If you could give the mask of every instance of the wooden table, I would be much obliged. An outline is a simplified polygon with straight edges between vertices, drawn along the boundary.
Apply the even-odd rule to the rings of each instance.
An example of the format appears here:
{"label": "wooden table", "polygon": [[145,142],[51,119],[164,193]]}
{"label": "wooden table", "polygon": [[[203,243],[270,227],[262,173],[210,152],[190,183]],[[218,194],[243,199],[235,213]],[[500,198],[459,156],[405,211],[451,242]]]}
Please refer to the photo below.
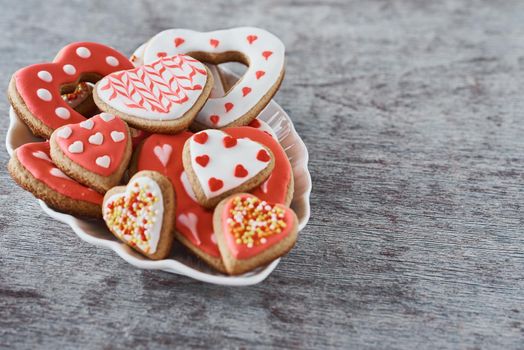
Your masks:
{"label": "wooden table", "polygon": [[[230,288],[204,284],[166,273],[137,270],[112,253],[80,241],[67,226],[46,216],[31,195],[15,185],[5,170],[1,171],[0,254],[0,347],[25,348],[221,348],[238,347],[432,349],[436,348],[507,349],[524,347],[524,118],[524,1],[451,1],[258,1],[251,4],[222,0],[197,9],[191,1],[149,1],[60,1],[4,3],[0,12],[0,72],[6,88],[11,73],[25,65],[51,59],[64,44],[80,40],[100,41],[128,53],[163,28],[179,27],[207,30],[244,25],[260,26],[277,34],[287,45],[287,75],[276,100],[288,111],[309,149],[313,181],[312,216],[297,245],[267,280],[254,287]],[[0,103],[5,116],[0,123],[4,136],[8,125],[8,104],[5,98]],[[5,150],[0,156],[4,166],[9,158]]]}

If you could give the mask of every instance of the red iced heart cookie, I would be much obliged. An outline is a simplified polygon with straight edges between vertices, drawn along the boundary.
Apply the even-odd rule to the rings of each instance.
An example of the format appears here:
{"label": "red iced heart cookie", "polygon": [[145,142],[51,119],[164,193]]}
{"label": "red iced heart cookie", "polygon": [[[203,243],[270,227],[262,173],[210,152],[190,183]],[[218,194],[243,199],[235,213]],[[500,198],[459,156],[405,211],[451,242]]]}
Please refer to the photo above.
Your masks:
{"label": "red iced heart cookie", "polygon": [[268,263],[285,254],[293,247],[296,241],[298,229],[298,219],[292,210],[280,204],[272,204],[246,193],[230,195],[219,203],[214,212],[213,219],[213,226],[226,270],[230,274],[241,274]]}
{"label": "red iced heart cookie", "polygon": [[270,150],[258,143],[247,138],[237,139],[223,131],[210,129],[196,134],[187,141],[184,147],[183,156],[184,166],[193,189],[200,204],[209,208],[213,207],[222,199],[233,193],[248,191],[262,183],[270,174],[274,166],[274,160]]}
{"label": "red iced heart cookie", "polygon": [[72,124],[61,127],[53,132],[50,142],[51,148],[51,157],[60,169],[77,181],[102,193],[119,183],[128,164],[131,154],[132,144],[128,125],[119,118],[107,113],[103,113],[77,124]]}
{"label": "red iced heart cookie", "polygon": [[152,259],[162,259],[168,256],[171,250],[174,236],[173,231],[174,223],[172,219],[175,208],[175,199],[173,189],[169,179],[156,172],[150,171],[142,171],[133,176],[127,186],[114,187],[105,194],[103,205],[103,217],[107,226],[115,236],[139,252]]}
{"label": "red iced heart cookie", "polygon": [[210,32],[199,32],[183,29],[173,29],[164,31],[151,38],[143,52],[143,59],[146,64],[156,61],[160,52],[168,56],[178,54],[189,54],[200,60],[214,64],[218,64],[229,61],[238,61],[248,66],[245,73],[231,89],[227,89],[225,95],[210,97],[192,124],[192,129],[221,128],[246,125],[257,116],[269,102],[278,89],[284,74],[285,48],[282,42],[274,35],[263,29],[251,27],[242,27]]}
{"label": "red iced heart cookie", "polygon": [[86,118],[78,112],[66,101],[62,98],[62,94],[74,91],[79,81],[88,81],[94,83],[104,76],[118,70],[129,69],[133,67],[132,63],[124,56],[114,49],[100,44],[88,42],[77,42],[66,46],[58,53],[52,63],[35,64],[18,70],[13,76],[9,85],[8,94],[11,104],[19,117],[24,121],[35,135],[48,138],[55,129],[65,124],[82,122]]}
{"label": "red iced heart cookie", "polygon": [[[184,169],[182,159],[182,151],[185,141],[193,135],[189,132],[183,132],[175,135],[167,135],[155,134],[146,139],[138,150],[130,167],[131,173],[141,170],[154,170],[164,174],[169,177],[175,189],[177,198],[176,219],[176,236],[188,248],[210,265],[220,271],[226,272],[218,248],[212,224],[212,218],[213,212],[199,205],[197,201]],[[270,149],[275,159],[275,165],[271,174],[267,180],[251,192],[259,198],[275,203],[289,205],[293,191],[293,180],[290,162],[280,144],[266,133],[250,127],[227,128],[228,135],[238,139],[247,138],[262,144]],[[172,149],[168,162],[164,162],[163,157],[158,157],[156,152],[160,149]]]}
{"label": "red iced heart cookie", "polygon": [[158,59],[151,63],[130,70],[115,72],[105,77],[96,84],[93,94],[95,102],[100,109],[107,112],[117,114],[132,126],[150,132],[175,133],[188,127],[209,96],[213,83],[213,78],[206,66],[189,56],[183,55],[175,55]]}

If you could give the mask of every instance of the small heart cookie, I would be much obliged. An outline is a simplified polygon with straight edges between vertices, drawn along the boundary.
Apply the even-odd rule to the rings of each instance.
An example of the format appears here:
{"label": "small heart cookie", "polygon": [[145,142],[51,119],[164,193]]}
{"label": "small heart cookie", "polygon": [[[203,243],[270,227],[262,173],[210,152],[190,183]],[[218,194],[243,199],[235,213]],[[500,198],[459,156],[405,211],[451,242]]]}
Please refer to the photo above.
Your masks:
{"label": "small heart cookie", "polygon": [[268,263],[285,254],[293,247],[297,239],[298,227],[298,221],[296,215],[291,209],[280,204],[271,204],[251,194],[243,193],[232,195],[221,201],[215,209],[213,217],[213,225],[224,264],[228,273],[234,275],[241,274]]}
{"label": "small heart cookie", "polygon": [[93,94],[94,101],[101,110],[119,115],[133,127],[150,132],[169,133],[176,133],[182,130],[187,129],[209,96],[213,85],[213,78],[206,66],[189,56],[183,55],[176,55],[169,57],[163,57],[147,65],[124,71],[116,72],[105,77],[96,84]]}
{"label": "small heart cookie", "polygon": [[102,194],[120,182],[130,160],[132,144],[129,128],[125,122],[111,114],[102,113],[94,117],[79,123],[63,126],[55,130],[51,136],[50,142],[52,159],[62,171],[79,182],[96,190]]}
{"label": "small heart cookie", "polygon": [[166,258],[170,253],[174,237],[174,228],[175,198],[173,189],[169,179],[154,171],[142,171],[137,173],[132,177],[127,186],[114,187],[105,194],[102,209],[105,222],[110,231],[118,238],[142,254],[154,260]]}
{"label": "small heart cookie", "polygon": [[248,191],[259,185],[270,175],[274,165],[274,157],[270,150],[264,146],[247,138],[236,138],[223,131],[210,129],[195,134],[185,142],[183,153],[183,165],[198,201],[203,207],[212,208],[221,200],[231,194]]}

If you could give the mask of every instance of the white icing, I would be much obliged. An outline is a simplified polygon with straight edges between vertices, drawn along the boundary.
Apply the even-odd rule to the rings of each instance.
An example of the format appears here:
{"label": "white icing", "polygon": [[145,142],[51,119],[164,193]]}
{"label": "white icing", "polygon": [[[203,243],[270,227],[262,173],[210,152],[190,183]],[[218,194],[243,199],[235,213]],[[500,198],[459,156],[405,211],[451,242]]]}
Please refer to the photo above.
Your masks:
{"label": "white icing", "polygon": [[59,169],[55,167],[50,169],[50,174],[56,177],[58,177],[63,178],[69,180],[73,180],[65,174]]}
{"label": "white icing", "polygon": [[79,122],[80,127],[85,128],[83,129],[91,130],[93,128],[94,124],[93,120],[89,119],[88,119],[84,121],[80,123]]}
{"label": "white icing", "polygon": [[103,142],[104,138],[101,132],[98,132],[92,135],[88,138],[89,143],[95,145],[101,145]]}
{"label": "white icing", "polygon": [[111,137],[114,142],[120,142],[125,139],[125,134],[122,132],[116,131],[112,131],[110,134]]}
{"label": "white icing", "polygon": [[41,88],[37,90],[37,95],[41,100],[46,101],[46,102],[51,101],[52,97],[51,92],[50,94],[49,90],[42,88]]}
{"label": "white icing", "polygon": [[[149,254],[152,254],[156,252],[160,236],[164,212],[163,198],[161,190],[158,184],[153,180],[147,177],[136,177],[127,185],[125,193],[114,194],[105,201],[105,203],[111,203],[124,196],[128,197],[131,196],[135,188],[135,184],[138,184],[141,189],[147,188],[147,190],[157,196],[158,200],[152,204],[152,210],[155,214],[153,222],[146,226],[147,230],[146,234],[147,242],[142,242],[138,233],[131,235],[123,235],[117,225],[112,226],[112,231],[122,239],[127,242],[131,241],[131,238],[138,238],[136,243],[138,247]],[[144,219],[151,219],[145,216],[146,211],[141,211],[141,215],[136,218],[136,222],[143,222]],[[103,209],[103,217],[107,217],[109,211],[106,204]],[[147,252],[148,244],[149,242],[149,249]]]}
{"label": "white icing", "polygon": [[169,162],[170,156],[172,152],[172,146],[168,144],[163,144],[162,146],[158,146],[158,145],[154,147],[153,151],[156,156],[157,157],[164,167],[166,167],[168,162]]}
{"label": "white icing", "polygon": [[105,112],[100,114],[100,118],[106,122],[108,122],[114,119],[115,117],[115,116],[109,113],[105,113]]}
{"label": "white icing", "polygon": [[[194,104],[201,95],[207,80],[207,75],[199,73],[194,69],[205,70],[205,65],[186,56],[177,56],[157,60],[148,65],[106,76],[96,86],[98,95],[101,100],[121,112],[146,119],[157,120],[171,120],[180,118],[189,110],[193,108]],[[193,86],[201,85],[201,89],[194,90]],[[128,90],[133,90],[132,95],[127,95]],[[122,89],[122,84],[128,88]],[[186,78],[192,75],[191,80]]]}
{"label": "white icing", "polygon": [[70,114],[69,110],[63,107],[59,107],[55,109],[55,114],[60,118],[66,120],[70,118]]}
{"label": "white icing", "polygon": [[79,57],[84,58],[89,58],[91,55],[91,53],[89,49],[85,47],[79,47],[76,49],[76,53]]}
{"label": "white icing", "polygon": [[[260,150],[266,150],[263,146],[258,143],[246,138],[237,139],[237,144],[229,148],[224,147],[223,138],[229,135],[221,131],[212,129],[204,131],[208,136],[207,141],[203,144],[194,141],[194,135],[190,140],[189,146],[192,168],[199,182],[206,197],[211,198],[237,187],[255,176],[268,166],[269,162],[264,162],[257,160],[257,155]],[[222,180],[224,184],[222,188],[217,191],[212,192],[209,187],[209,179],[213,177]],[[240,178],[234,175],[235,169],[238,164],[242,165],[248,172],[247,176]],[[203,155],[208,155],[210,159],[207,165],[203,167],[195,161],[196,157]]]}
{"label": "white icing", "polygon": [[189,229],[197,244],[198,246],[202,243],[199,237],[197,229],[198,218],[194,213],[190,212],[186,214],[182,214],[178,216],[178,220],[180,224],[185,226]]}
{"label": "white icing", "polygon": [[76,73],[76,69],[73,65],[69,64],[67,64],[63,66],[63,70],[66,74],[71,75],[77,74]]}
{"label": "white icing", "polygon": [[187,194],[194,202],[198,202],[195,194],[191,186],[191,184],[188,177],[186,172],[184,171],[182,171],[180,178],[182,184]]}
{"label": "white icing", "polygon": [[33,152],[32,155],[37,158],[51,162],[53,162],[52,161],[49,156],[45,152],[41,151],[35,151],[37,152]]}
{"label": "white icing", "polygon": [[107,155],[103,155],[105,156],[98,157],[96,158],[95,163],[99,166],[105,168],[109,168],[111,161],[110,157]]}
{"label": "white icing", "polygon": [[51,82],[53,78],[52,79],[52,75],[47,71],[44,70],[40,71],[37,74],[40,79],[45,82]]}
{"label": "white icing", "polygon": [[69,138],[72,133],[72,129],[68,126],[61,127],[63,128],[58,129],[57,134],[58,137],[65,139]]}
{"label": "white icing", "polygon": [[[230,51],[235,51],[243,53],[249,62],[249,66],[244,75],[225,96],[217,98],[210,98],[198,115],[196,120],[209,127],[223,127],[246,114],[253,108],[278,80],[284,68],[284,60],[285,48],[282,42],[274,35],[262,29],[251,27],[242,27],[225,30],[204,33],[183,29],[172,29],[161,32],[153,37],[148,43],[144,51],[144,64],[150,63],[158,59],[157,52],[164,52],[169,56],[177,54],[199,51],[214,53],[220,53]],[[218,115],[220,119],[217,124],[212,123],[209,118],[213,115]],[[174,43],[175,38],[182,38],[186,41],[176,47]],[[233,103],[234,107],[229,112],[225,111],[225,103]],[[254,34],[258,38],[250,43],[246,38]],[[219,44],[215,47],[209,43],[211,39],[219,40]],[[256,71],[265,71],[264,75],[257,80]],[[249,87],[251,90],[245,97],[242,88]],[[262,54],[266,51],[272,51],[271,55],[266,59]]]}
{"label": "white icing", "polygon": [[106,62],[108,65],[116,67],[119,63],[118,59],[112,56],[107,56],[106,58]]}
{"label": "white icing", "polygon": [[70,153],[74,153],[74,154],[78,153],[82,153],[84,149],[83,142],[81,141],[76,141],[69,145],[68,150]]}

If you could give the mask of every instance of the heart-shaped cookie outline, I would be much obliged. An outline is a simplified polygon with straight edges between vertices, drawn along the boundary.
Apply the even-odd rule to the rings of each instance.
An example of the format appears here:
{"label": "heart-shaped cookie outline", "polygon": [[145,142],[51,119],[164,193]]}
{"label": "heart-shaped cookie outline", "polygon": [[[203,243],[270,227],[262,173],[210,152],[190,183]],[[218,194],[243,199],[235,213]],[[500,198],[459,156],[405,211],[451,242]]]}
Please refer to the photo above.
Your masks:
{"label": "heart-shaped cookie outline", "polygon": [[[234,146],[230,146],[226,140],[232,137],[227,133],[227,129],[223,130],[208,129],[195,134],[185,142],[183,150],[183,165],[199,204],[207,208],[213,208],[224,198],[232,194],[249,191],[264,182],[271,173],[274,167],[274,156],[268,147],[247,138],[237,139]],[[204,154],[192,154],[191,150],[193,141],[195,144],[208,143],[214,145],[207,151],[211,156],[211,160],[203,163],[196,159]],[[211,170],[211,177],[201,178],[196,172],[203,172],[203,167],[223,171],[230,171],[229,176],[225,173],[219,174]],[[235,169],[238,164],[250,169],[250,175],[241,177],[235,177]],[[270,160],[259,160],[255,159],[262,153]],[[198,139],[203,135],[212,135],[199,142]],[[242,157],[250,157],[248,161]],[[212,191],[218,193],[211,196]],[[210,186],[208,191],[204,186]],[[228,185],[233,182],[234,186]],[[200,167],[197,171],[195,167]]]}
{"label": "heart-shaped cookie outline", "polygon": [[[153,171],[140,171],[133,176],[125,186],[119,186],[111,188],[105,195],[102,206],[103,217],[107,227],[112,234],[120,240],[141,254],[153,260],[158,260],[163,259],[169,256],[171,251],[174,239],[174,222],[173,218],[176,206],[174,191],[169,179],[160,173]],[[144,251],[137,245],[130,244],[127,240],[123,239],[118,233],[114,231],[110,223],[108,223],[108,203],[118,198],[125,197],[128,193],[129,187],[141,182],[151,187],[152,183],[157,185],[162,197],[162,221],[159,229],[158,238],[155,251],[153,253]]]}
{"label": "heart-shaped cookie outline", "polygon": [[[51,157],[56,165],[66,174],[78,182],[103,194],[112,187],[119,184],[129,163],[132,153],[132,142],[129,128],[126,123],[117,117],[108,118],[102,113],[76,124],[68,124],[57,129],[52,133],[50,141]],[[103,136],[101,145],[90,143],[88,139],[100,132]],[[109,135],[116,130],[124,133],[125,138],[116,142]],[[119,149],[121,154],[114,155]],[[73,149],[68,149],[74,144]],[[83,148],[78,147],[81,143]],[[89,170],[87,165],[92,166]]]}
{"label": "heart-shaped cookie outline", "polygon": [[[186,55],[177,55],[168,57],[162,57],[149,64],[126,70],[112,73],[98,81],[93,91],[93,98],[97,106],[103,111],[118,115],[133,127],[153,133],[163,133],[174,134],[188,128],[210,95],[213,85],[213,76],[207,67],[196,59]],[[192,85],[187,85],[189,80]]]}
{"label": "heart-shaped cookie outline", "polygon": [[215,208],[213,216],[213,225],[221,256],[227,272],[231,275],[237,275],[242,274],[269,263],[274,260],[286,254],[292,249],[296,242],[298,235],[298,219],[292,209],[281,204],[274,204],[261,201],[264,207],[267,205],[272,208],[278,208],[284,211],[284,221],[286,226],[281,233],[276,233],[266,238],[261,238],[265,241],[259,245],[251,247],[241,244],[235,243],[235,239],[229,231],[228,219],[234,220],[236,219],[231,217],[232,202],[236,199],[254,198],[260,201],[257,196],[247,193],[238,193],[227,197],[220,202]]}
{"label": "heart-shaped cookie outline", "polygon": [[[8,89],[8,98],[17,115],[29,128],[34,135],[48,139],[54,130],[66,124],[77,123],[87,119],[81,113],[73,108],[62,98],[62,94],[74,90],[79,82],[88,82],[95,83],[104,76],[113,72],[124,69],[130,69],[134,66],[126,57],[111,47],[92,42],[76,42],[63,47],[58,53],[52,62],[35,64],[22,68],[15,72],[10,81]],[[74,73],[69,67],[74,67]],[[112,58],[109,63],[108,58]]]}

